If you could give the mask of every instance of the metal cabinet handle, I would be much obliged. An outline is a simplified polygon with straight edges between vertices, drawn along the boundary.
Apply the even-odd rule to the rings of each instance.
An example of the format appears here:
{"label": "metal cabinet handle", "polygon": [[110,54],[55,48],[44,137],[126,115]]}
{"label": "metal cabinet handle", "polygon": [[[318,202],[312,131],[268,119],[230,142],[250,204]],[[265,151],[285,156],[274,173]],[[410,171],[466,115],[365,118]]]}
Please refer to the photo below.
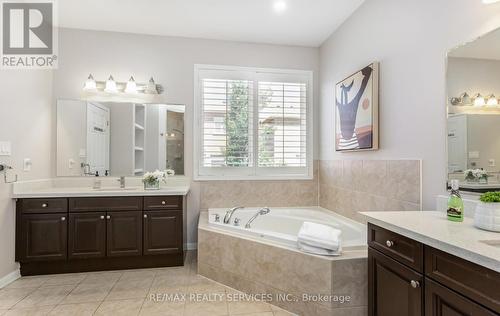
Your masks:
{"label": "metal cabinet handle", "polygon": [[386,242],[386,246],[390,248],[390,247],[394,246],[394,242],[390,240],[387,240]]}
{"label": "metal cabinet handle", "polygon": [[166,201],[161,201],[161,204],[164,205],[166,204]]}
{"label": "metal cabinet handle", "polygon": [[66,217],[61,217],[61,221],[65,221],[66,219]]}
{"label": "metal cabinet handle", "polygon": [[143,217],[146,218],[149,216],[146,214],[144,214]]}
{"label": "metal cabinet handle", "polygon": [[48,204],[47,203],[43,203],[41,206],[43,207],[41,208],[47,208],[48,206]]}
{"label": "metal cabinet handle", "polygon": [[417,281],[413,280],[412,279],[410,283],[412,287],[412,288],[416,288],[420,287],[420,283]]}
{"label": "metal cabinet handle", "polygon": [[100,216],[100,218],[102,221],[105,217],[104,216]]}
{"label": "metal cabinet handle", "polygon": [[109,220],[111,217],[110,215],[107,215],[106,218],[107,219]]}

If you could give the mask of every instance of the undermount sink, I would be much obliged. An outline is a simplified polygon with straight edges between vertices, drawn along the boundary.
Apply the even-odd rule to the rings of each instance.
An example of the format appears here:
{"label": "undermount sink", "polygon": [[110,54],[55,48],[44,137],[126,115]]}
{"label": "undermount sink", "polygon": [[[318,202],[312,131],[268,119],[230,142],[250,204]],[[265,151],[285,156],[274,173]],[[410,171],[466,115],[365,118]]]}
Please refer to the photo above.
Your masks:
{"label": "undermount sink", "polygon": [[481,240],[480,242],[493,247],[498,248],[500,249],[500,239],[496,240]]}
{"label": "undermount sink", "polygon": [[109,187],[111,188],[104,188],[94,189],[92,190],[99,191],[137,191],[142,189],[140,187],[136,187],[120,188],[113,188]]}

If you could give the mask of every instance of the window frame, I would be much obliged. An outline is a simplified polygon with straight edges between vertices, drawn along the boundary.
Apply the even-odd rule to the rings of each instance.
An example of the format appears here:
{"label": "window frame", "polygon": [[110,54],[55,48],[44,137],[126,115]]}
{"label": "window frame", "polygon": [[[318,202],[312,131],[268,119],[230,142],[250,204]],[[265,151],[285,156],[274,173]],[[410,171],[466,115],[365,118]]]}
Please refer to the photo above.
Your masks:
{"label": "window frame", "polygon": [[[194,90],[193,163],[193,177],[195,181],[224,180],[308,180],[313,179],[313,156],[314,146],[313,111],[314,107],[313,92],[313,71],[301,70],[266,68],[197,64],[196,64],[194,64]],[[203,159],[202,155],[203,129],[195,127],[201,126],[203,117],[202,108],[202,88],[201,81],[204,73],[213,73],[215,77],[221,78],[224,71],[229,75],[225,79],[234,79],[253,80],[253,95],[252,100],[253,116],[253,166],[237,168],[233,167],[223,167],[211,168],[202,166]],[[293,78],[303,80],[306,84],[307,93],[306,108],[306,167],[258,167],[258,86],[259,78],[274,78],[285,81]]]}

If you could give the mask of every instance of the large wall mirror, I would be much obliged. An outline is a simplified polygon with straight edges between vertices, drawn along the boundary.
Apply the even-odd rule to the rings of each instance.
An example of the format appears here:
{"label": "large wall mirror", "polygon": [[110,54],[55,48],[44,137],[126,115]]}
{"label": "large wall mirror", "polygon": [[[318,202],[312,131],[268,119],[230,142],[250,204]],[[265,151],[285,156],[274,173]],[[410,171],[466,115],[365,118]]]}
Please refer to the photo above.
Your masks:
{"label": "large wall mirror", "polygon": [[57,105],[57,176],[120,176],[141,176],[148,171],[173,169],[176,175],[184,175],[184,105],[162,104],[151,104],[96,102],[77,100],[58,100]]}
{"label": "large wall mirror", "polygon": [[447,64],[447,88],[448,98],[447,107],[448,111],[447,126],[448,160],[448,185],[451,179],[459,179],[461,190],[476,192],[482,192],[500,189],[500,67],[500,29],[487,34],[474,41],[461,46],[449,52]]}

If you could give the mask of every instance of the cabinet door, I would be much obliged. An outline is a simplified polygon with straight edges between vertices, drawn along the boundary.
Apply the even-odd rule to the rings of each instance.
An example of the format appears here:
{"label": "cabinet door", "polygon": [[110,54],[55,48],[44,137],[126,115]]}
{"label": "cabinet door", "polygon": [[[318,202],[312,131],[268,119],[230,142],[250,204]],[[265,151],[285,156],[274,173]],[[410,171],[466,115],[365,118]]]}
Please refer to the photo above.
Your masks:
{"label": "cabinet door", "polygon": [[142,255],[142,211],[125,211],[123,212],[108,212],[106,216],[107,220],[107,257],[128,256],[135,256]]}
{"label": "cabinet door", "polygon": [[423,279],[422,275],[373,249],[369,248],[368,260],[369,270],[369,316],[400,316],[404,315],[411,316],[423,315],[423,288],[422,290]]}
{"label": "cabinet door", "polygon": [[20,241],[21,261],[25,262],[43,260],[59,260],[67,258],[67,228],[66,213],[61,214],[25,214],[21,216],[21,232]]}
{"label": "cabinet door", "polygon": [[499,315],[476,303],[437,283],[426,277],[425,282],[425,316],[467,316],[471,315],[476,316],[490,316]]}
{"label": "cabinet door", "polygon": [[83,258],[100,258],[106,256],[106,229],[105,212],[97,212],[93,213],[69,213],[69,234],[68,257],[72,259]]}
{"label": "cabinet door", "polygon": [[182,239],[182,211],[144,211],[144,255],[164,254],[173,253],[178,253],[183,250]]}

